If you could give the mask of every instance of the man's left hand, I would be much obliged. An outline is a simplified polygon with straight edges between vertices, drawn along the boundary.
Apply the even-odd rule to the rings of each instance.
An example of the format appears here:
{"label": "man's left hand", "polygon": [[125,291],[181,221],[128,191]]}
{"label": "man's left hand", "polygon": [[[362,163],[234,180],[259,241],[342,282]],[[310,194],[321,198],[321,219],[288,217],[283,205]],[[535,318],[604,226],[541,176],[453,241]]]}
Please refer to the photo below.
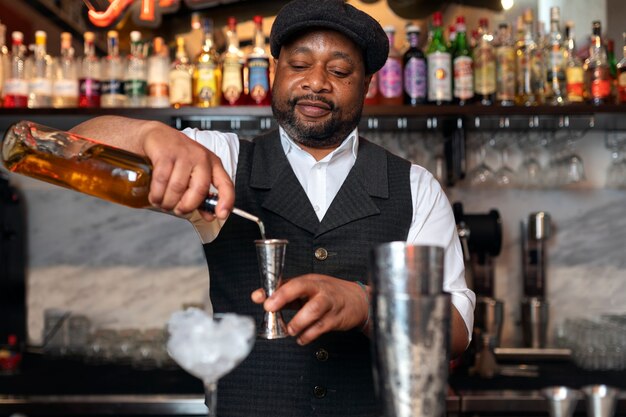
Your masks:
{"label": "man's left hand", "polygon": [[288,331],[291,336],[297,337],[298,344],[306,345],[325,333],[338,330],[343,331],[362,327],[367,322],[369,309],[368,298],[359,284],[325,275],[313,274],[306,274],[286,280],[274,293],[271,297],[267,298],[263,290],[259,289],[252,293],[252,300],[258,304],[262,303],[266,311],[275,312],[285,308],[299,306],[299,310],[288,324]]}

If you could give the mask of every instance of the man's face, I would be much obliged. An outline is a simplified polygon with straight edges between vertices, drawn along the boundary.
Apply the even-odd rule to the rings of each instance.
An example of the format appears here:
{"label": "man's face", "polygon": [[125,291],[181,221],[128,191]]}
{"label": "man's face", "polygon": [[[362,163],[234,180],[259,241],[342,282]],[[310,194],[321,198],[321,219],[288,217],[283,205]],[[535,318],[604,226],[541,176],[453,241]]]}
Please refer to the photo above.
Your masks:
{"label": "man's face", "polygon": [[357,125],[361,116],[364,99],[371,77],[365,75],[362,51],[348,38],[338,32],[322,29],[306,33],[283,45],[277,62],[272,92],[272,109],[277,120],[293,140],[305,146],[313,148],[332,148],[338,146]]}

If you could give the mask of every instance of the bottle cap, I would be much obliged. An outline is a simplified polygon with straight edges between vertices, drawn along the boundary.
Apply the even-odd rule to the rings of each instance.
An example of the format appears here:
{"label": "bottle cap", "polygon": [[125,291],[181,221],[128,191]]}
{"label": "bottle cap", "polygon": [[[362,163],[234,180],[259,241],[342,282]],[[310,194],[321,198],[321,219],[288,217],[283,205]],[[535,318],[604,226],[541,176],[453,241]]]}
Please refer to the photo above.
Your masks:
{"label": "bottle cap", "polygon": [[46,32],[41,30],[37,30],[35,34],[35,42],[38,46],[39,45],[45,44],[47,36]]}
{"label": "bottle cap", "polygon": [[12,38],[13,42],[20,43],[23,41],[23,33],[19,31],[16,31],[12,32]]}
{"label": "bottle cap", "polygon": [[137,31],[132,31],[130,34],[130,35],[131,42],[139,42],[141,39],[141,32]]}
{"label": "bottle cap", "polygon": [[551,22],[558,21],[556,22],[560,21],[560,8],[556,6],[554,6],[550,8],[550,18]]}
{"label": "bottle cap", "polygon": [[483,28],[487,28],[489,25],[489,20],[486,18],[480,18],[479,21],[479,26]]}
{"label": "bottle cap", "polygon": [[85,32],[84,36],[84,40],[87,42],[93,42],[95,39],[95,34],[92,32],[88,32],[90,31],[86,32]]}
{"label": "bottle cap", "polygon": [[254,23],[257,24],[262,24],[263,18],[263,17],[259,15],[255,15],[253,19]]}
{"label": "bottle cap", "polygon": [[442,13],[439,11],[438,11],[433,14],[433,22],[434,26],[441,26],[442,24]]}
{"label": "bottle cap", "polygon": [[414,24],[409,24],[405,29],[407,33],[419,33],[421,32],[420,27]]}
{"label": "bottle cap", "polygon": [[395,27],[392,25],[388,25],[384,27],[383,30],[388,33],[395,33]]}
{"label": "bottle cap", "polygon": [[114,30],[111,30],[107,32],[107,37],[110,38],[118,38],[118,32]]}
{"label": "bottle cap", "polygon": [[237,21],[235,17],[231,16],[227,19],[228,28],[232,31],[236,30]]}
{"label": "bottle cap", "polygon": [[67,32],[62,32],[60,36],[61,40],[61,47],[64,48],[70,48],[71,46],[72,41],[72,37],[71,33]]}
{"label": "bottle cap", "polygon": [[161,37],[155,37],[153,41],[154,51],[154,52],[156,55],[160,54],[164,46],[164,39]]}

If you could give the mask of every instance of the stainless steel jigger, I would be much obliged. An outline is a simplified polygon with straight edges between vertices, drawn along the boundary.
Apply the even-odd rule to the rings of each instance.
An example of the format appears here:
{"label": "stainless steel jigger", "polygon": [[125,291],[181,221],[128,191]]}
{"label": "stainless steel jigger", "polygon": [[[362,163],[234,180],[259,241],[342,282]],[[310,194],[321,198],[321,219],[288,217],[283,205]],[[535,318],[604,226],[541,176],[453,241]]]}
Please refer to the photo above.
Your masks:
{"label": "stainless steel jigger", "polygon": [[[255,240],[259,269],[262,281],[262,286],[266,293],[267,297],[271,296],[282,283],[282,276],[283,272],[286,248],[288,240],[268,239],[266,240]],[[280,312],[265,312],[264,318],[258,334],[259,338],[270,339],[284,338],[288,336],[286,325]]]}
{"label": "stainless steel jigger", "polygon": [[572,417],[578,401],[582,394],[578,391],[564,386],[550,386],[552,387],[547,387],[541,390],[542,395],[546,398],[548,405],[549,417]]}

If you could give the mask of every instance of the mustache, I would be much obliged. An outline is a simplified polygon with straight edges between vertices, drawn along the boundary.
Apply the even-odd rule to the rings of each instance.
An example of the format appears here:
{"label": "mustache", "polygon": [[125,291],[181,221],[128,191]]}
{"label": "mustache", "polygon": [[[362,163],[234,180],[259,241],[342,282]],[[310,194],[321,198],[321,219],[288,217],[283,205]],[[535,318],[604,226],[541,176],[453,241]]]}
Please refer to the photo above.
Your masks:
{"label": "mustache", "polygon": [[323,102],[325,104],[329,106],[330,110],[334,110],[335,109],[335,105],[333,102],[322,96],[313,94],[306,94],[308,95],[304,95],[296,97],[295,97],[289,100],[289,104],[294,107],[298,102],[302,100]]}

